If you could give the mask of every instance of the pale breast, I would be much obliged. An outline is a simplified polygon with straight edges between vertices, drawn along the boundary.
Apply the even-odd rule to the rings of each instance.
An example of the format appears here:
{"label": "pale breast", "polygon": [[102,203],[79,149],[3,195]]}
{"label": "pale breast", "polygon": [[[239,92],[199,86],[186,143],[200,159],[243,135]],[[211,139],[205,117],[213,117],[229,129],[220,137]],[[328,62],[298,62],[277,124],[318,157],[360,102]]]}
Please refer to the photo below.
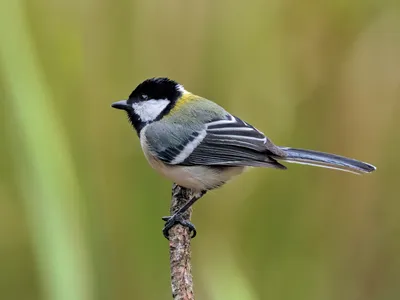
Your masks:
{"label": "pale breast", "polygon": [[237,175],[243,172],[244,167],[217,167],[195,166],[180,166],[168,165],[159,160],[150,152],[145,135],[145,127],[141,133],[141,146],[146,158],[151,166],[160,174],[178,184],[178,185],[200,191],[213,189],[222,185]]}

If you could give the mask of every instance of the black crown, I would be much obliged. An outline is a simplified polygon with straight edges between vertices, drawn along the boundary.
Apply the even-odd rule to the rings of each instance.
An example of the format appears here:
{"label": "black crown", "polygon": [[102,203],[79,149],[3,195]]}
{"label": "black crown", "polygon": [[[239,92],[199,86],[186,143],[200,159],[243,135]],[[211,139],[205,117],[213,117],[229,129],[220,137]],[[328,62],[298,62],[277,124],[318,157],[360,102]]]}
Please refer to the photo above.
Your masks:
{"label": "black crown", "polygon": [[146,100],[153,99],[157,100],[162,99],[167,99],[173,102],[181,96],[181,92],[179,89],[179,84],[173,80],[166,78],[158,77],[160,78],[154,78],[148,79],[139,84],[131,94],[130,93],[129,99],[134,101],[139,99]]}

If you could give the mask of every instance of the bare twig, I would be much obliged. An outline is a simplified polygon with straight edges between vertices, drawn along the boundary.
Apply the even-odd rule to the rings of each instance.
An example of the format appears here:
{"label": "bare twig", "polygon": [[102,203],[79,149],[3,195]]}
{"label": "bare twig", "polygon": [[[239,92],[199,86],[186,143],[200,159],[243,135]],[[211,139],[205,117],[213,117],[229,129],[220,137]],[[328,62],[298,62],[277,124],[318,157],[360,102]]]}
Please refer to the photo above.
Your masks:
{"label": "bare twig", "polygon": [[[191,252],[190,245],[191,239],[189,229],[179,224],[170,229],[169,234],[170,264],[171,280],[173,300],[194,300],[193,283],[191,269]],[[192,190],[184,188],[174,184],[172,190],[172,198],[170,212],[172,216],[177,210],[194,197],[201,197],[202,194],[193,192]],[[192,208],[189,208],[183,215],[184,220],[190,221],[192,212]]]}

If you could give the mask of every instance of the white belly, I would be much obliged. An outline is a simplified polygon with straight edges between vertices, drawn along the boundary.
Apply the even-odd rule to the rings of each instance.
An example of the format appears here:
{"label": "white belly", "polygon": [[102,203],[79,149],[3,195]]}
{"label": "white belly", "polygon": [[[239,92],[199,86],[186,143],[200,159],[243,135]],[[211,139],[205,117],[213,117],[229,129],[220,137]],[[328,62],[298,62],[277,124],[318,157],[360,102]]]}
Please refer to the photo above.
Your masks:
{"label": "white belly", "polygon": [[176,166],[166,165],[161,162],[154,159],[148,159],[151,166],[161,174],[181,186],[200,191],[213,189],[222,185],[237,175],[243,172],[244,167],[225,167],[223,168],[199,166]]}
{"label": "white belly", "polygon": [[151,166],[158,172],[167,178],[179,185],[188,188],[199,191],[214,189],[224,184],[235,176],[240,174],[244,171],[245,167],[216,167],[194,166],[180,166],[168,165],[157,159],[149,153],[144,135],[141,135],[141,145],[146,158]]}

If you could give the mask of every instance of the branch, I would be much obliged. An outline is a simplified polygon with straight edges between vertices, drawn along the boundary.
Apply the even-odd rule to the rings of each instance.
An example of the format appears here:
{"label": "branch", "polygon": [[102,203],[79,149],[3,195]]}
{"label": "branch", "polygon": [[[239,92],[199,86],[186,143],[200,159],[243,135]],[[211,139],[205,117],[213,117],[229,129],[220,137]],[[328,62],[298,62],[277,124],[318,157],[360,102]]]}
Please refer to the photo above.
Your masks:
{"label": "branch", "polygon": [[[170,266],[172,294],[174,300],[194,300],[193,283],[191,269],[191,262],[190,233],[188,228],[179,224],[170,229],[169,234]],[[172,188],[172,197],[170,211],[172,216],[177,210],[194,197],[201,197],[201,193],[194,193],[192,190],[184,188],[174,184]],[[189,208],[183,215],[184,220],[190,221],[192,212],[192,208]]]}

